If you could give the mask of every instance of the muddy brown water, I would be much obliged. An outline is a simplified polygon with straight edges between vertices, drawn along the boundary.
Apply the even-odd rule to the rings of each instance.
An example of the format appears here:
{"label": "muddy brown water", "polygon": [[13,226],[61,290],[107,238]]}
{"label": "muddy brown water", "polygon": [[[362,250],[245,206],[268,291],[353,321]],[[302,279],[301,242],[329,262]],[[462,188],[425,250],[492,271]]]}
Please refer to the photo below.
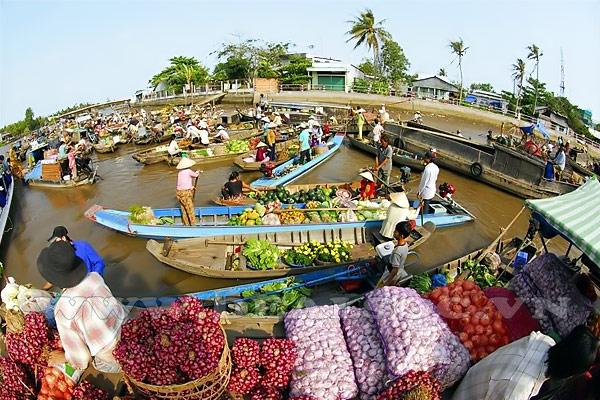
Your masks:
{"label": "muddy brown water", "polygon": [[[145,250],[145,240],[126,236],[92,223],[83,217],[84,210],[95,204],[117,209],[127,209],[134,204],[149,205],[153,207],[168,207],[177,206],[175,195],[176,170],[161,164],[146,166],[136,163],[130,155],[141,148],[126,144],[114,154],[104,154],[93,157],[102,180],[95,185],[68,190],[58,190],[24,187],[18,184],[11,214],[13,229],[4,235],[0,257],[6,268],[6,275],[13,276],[20,282],[41,285],[43,281],[36,268],[36,259],[41,249],[45,246],[54,226],[65,225],[74,239],[89,241],[106,260],[106,280],[116,296],[152,296],[199,291],[205,289],[234,285],[237,281],[208,279],[184,273],[160,263]],[[442,170],[438,182],[452,182],[457,188],[456,199],[478,218],[475,222],[456,227],[437,230],[430,240],[418,250],[419,260],[408,272],[420,271],[440,264],[490,243],[522,207],[522,200],[476,181]],[[304,176],[296,183],[338,182],[357,179],[357,169],[373,163],[372,157],[344,145],[337,154],[317,169]],[[203,166],[205,172],[201,175],[196,205],[208,205],[211,199],[217,196],[222,185],[233,168],[230,162]],[[465,135],[482,137],[489,127],[474,123],[427,116],[425,122],[442,129],[451,130],[461,129]],[[524,213],[512,231],[516,234],[522,234],[526,228],[528,213]],[[250,181],[258,174],[246,174],[243,179]]]}

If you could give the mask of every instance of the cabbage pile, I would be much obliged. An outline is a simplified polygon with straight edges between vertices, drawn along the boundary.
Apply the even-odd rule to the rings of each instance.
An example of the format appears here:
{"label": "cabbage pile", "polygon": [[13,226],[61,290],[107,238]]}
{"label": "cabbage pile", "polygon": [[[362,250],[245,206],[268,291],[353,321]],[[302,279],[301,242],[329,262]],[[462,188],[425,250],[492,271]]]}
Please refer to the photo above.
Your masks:
{"label": "cabbage pile", "polygon": [[346,337],[346,342],[353,361],[356,380],[360,391],[360,400],[371,400],[380,392],[384,389],[384,384],[388,377],[385,362],[385,357],[382,343],[374,320],[369,311],[361,308],[352,307],[348,307],[340,311],[340,315],[344,332]]}
{"label": "cabbage pile", "polygon": [[511,280],[509,287],[526,304],[534,318],[539,321],[544,332],[555,331],[562,336],[569,334],[575,326],[585,323],[592,310],[591,303],[577,289],[571,278],[566,266],[552,252],[538,257],[528,264]]}
{"label": "cabbage pile", "polygon": [[297,359],[291,382],[290,396],[312,396],[320,400],[345,400],[355,398],[358,394],[358,388],[355,381],[352,361],[346,345],[340,322],[338,305],[333,305],[291,310],[285,317],[286,336],[296,344],[297,352]]}
{"label": "cabbage pile", "polygon": [[447,388],[461,378],[467,371],[470,359],[469,353],[436,312],[433,304],[429,300],[423,299],[414,289],[395,287],[386,287],[369,292],[366,297],[366,307],[372,314],[379,330],[385,350],[388,372],[395,377],[400,377],[412,370],[428,372],[441,383],[442,388]]}

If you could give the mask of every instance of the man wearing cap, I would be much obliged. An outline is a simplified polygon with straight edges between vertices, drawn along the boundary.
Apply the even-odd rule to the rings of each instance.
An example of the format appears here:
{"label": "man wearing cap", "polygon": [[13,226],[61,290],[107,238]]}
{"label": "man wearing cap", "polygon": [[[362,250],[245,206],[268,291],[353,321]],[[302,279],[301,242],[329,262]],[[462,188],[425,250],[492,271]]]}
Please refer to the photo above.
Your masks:
{"label": "man wearing cap", "polygon": [[195,162],[189,158],[185,157],[181,159],[176,168],[179,170],[178,175],[176,191],[176,197],[180,204],[183,225],[190,226],[195,224],[194,194],[196,189],[193,179],[198,178],[200,172],[192,170],[191,167],[195,165]]}
{"label": "man wearing cap", "polygon": [[365,171],[359,174],[362,178],[360,185],[360,190],[359,195],[361,200],[368,200],[373,199],[376,195],[376,185],[372,173],[368,171]]}
{"label": "man wearing cap", "polygon": [[119,339],[122,325],[127,315],[123,306],[112,294],[99,273],[87,271],[84,261],[76,256],[74,248],[65,241],[57,241],[42,250],[37,260],[38,271],[46,280],[55,286],[64,289],[55,305],[54,316],[67,362],[76,369],[86,370],[91,360],[97,371],[109,373],[119,372],[120,368],[113,355],[113,351]]}
{"label": "man wearing cap", "polygon": [[306,123],[302,123],[299,127],[303,129],[298,136],[300,147],[300,165],[311,160],[310,151],[310,133],[308,129],[308,125]]}
{"label": "man wearing cap", "polygon": [[439,167],[433,162],[434,156],[432,152],[428,150],[423,157],[423,161],[425,168],[421,176],[421,180],[417,191],[418,199],[420,200],[423,207],[423,214],[431,213],[430,201],[435,195],[437,186],[436,182],[439,174]]}
{"label": "man wearing cap", "polygon": [[379,179],[389,186],[389,180],[392,169],[392,162],[393,152],[392,148],[389,144],[389,138],[384,134],[380,139],[380,143],[375,160],[375,165],[374,169],[377,171]]}

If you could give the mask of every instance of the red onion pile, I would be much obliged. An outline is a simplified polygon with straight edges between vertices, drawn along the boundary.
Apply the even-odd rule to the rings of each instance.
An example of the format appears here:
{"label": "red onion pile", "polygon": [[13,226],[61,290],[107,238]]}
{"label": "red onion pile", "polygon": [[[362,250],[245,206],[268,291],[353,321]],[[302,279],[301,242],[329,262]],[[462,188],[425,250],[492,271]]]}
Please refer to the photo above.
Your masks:
{"label": "red onion pile", "polygon": [[410,371],[404,375],[393,383],[376,397],[375,400],[391,400],[410,399],[435,400],[440,400],[440,384],[426,372],[420,371]]}
{"label": "red onion pile", "polygon": [[126,374],[138,381],[160,386],[184,383],[204,377],[217,367],[226,342],[220,324],[220,317],[217,312],[203,307],[200,300],[190,297],[182,297],[167,308],[153,308],[142,311],[138,318],[127,321],[122,327],[121,338],[113,353]]}
{"label": "red onion pile", "polygon": [[352,360],[348,351],[341,326],[338,306],[323,306],[292,310],[285,316],[285,327],[287,336],[296,344],[298,357],[292,377],[290,397],[306,395],[313,396],[321,400],[343,400],[355,398],[358,394],[358,388],[355,382]]}
{"label": "red onion pile", "polygon": [[374,320],[370,312],[364,309],[353,307],[346,307],[340,311],[340,315],[348,349],[352,358],[353,362],[356,380],[360,391],[360,399],[365,400],[373,399],[384,387],[384,383],[388,377],[385,362],[385,358],[383,346]]}
{"label": "red onion pile", "polygon": [[32,393],[30,388],[34,387],[32,380],[30,378],[26,368],[22,365],[5,357],[0,357],[0,399],[5,400],[22,400],[32,398]]}
{"label": "red onion pile", "polygon": [[290,340],[270,338],[265,340],[261,347],[257,341],[245,338],[239,338],[234,341],[232,349],[234,368],[228,387],[229,392],[239,395],[250,395],[250,399],[281,399],[283,390],[287,389],[296,360],[296,351],[294,343]]}
{"label": "red onion pile", "polygon": [[396,287],[386,287],[367,293],[366,307],[372,314],[377,325],[385,349],[387,370],[394,377],[400,377],[412,370],[429,372],[441,383],[443,388],[447,388],[462,377],[467,371],[470,361],[469,353],[436,312],[435,307],[431,301],[424,299],[413,289]]}
{"label": "red onion pile", "polygon": [[72,400],[108,400],[109,398],[108,393],[92,384],[88,381],[84,380],[77,385],[74,390]]}

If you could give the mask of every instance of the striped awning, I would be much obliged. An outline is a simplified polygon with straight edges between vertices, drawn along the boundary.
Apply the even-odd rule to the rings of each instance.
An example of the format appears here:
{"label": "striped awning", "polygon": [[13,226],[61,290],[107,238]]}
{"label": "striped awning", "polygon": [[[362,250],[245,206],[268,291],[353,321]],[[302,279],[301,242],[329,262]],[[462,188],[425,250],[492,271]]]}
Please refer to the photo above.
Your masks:
{"label": "striped awning", "polygon": [[527,200],[526,204],[532,211],[540,215],[555,229],[564,237],[571,242],[590,258],[590,260],[600,267],[600,184],[597,179],[593,178],[574,191],[567,194],[551,198],[536,200]]}

